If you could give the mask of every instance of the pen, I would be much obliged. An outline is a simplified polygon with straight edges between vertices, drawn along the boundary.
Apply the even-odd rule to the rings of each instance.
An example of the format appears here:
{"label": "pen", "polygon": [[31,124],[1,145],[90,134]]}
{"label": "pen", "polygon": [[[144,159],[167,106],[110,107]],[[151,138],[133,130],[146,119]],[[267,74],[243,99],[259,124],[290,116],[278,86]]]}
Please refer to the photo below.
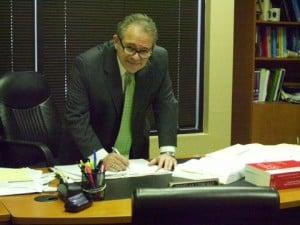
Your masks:
{"label": "pen", "polygon": [[103,160],[99,160],[98,164],[97,165],[97,169],[100,169],[101,171],[101,167],[103,163]]}
{"label": "pen", "polygon": [[93,151],[94,165],[94,169],[96,169],[97,162],[97,158],[95,148]]}
{"label": "pen", "polygon": [[84,166],[84,164],[83,160],[80,160],[80,166]]}
{"label": "pen", "polygon": [[94,180],[92,174],[91,168],[88,166],[85,167],[85,172],[86,174],[90,184],[91,184],[92,188],[95,188],[95,185]]}
{"label": "pen", "polygon": [[105,168],[104,164],[101,164],[100,173],[100,177],[98,183],[100,187],[105,185]]}

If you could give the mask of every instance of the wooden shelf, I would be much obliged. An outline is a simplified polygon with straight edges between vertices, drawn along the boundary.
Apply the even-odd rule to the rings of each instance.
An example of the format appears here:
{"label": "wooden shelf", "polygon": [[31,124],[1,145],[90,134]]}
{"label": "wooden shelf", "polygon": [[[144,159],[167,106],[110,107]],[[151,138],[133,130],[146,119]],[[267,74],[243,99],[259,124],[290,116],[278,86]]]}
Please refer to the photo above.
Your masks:
{"label": "wooden shelf", "polygon": [[300,26],[300,22],[284,21],[277,21],[279,22],[275,21],[277,22],[271,21],[259,21],[261,20],[257,21],[256,22],[257,25],[268,26]]}
{"label": "wooden shelf", "polygon": [[255,83],[255,79],[254,72],[256,68],[265,68],[269,69],[284,68],[286,69],[284,84],[287,87],[299,87],[300,75],[300,57],[277,58],[263,57],[255,57],[256,47],[256,28],[262,26],[275,26],[288,27],[300,29],[300,22],[280,21],[276,22],[270,21],[261,21],[256,19],[256,0],[235,0],[235,17],[234,50],[234,64],[233,87],[232,112],[232,140],[231,144],[239,143],[244,144],[256,142],[263,144],[296,143],[297,137],[300,138],[300,104],[294,104],[286,102],[257,102],[253,101],[253,91]]}
{"label": "wooden shelf", "polygon": [[300,107],[300,104],[292,104],[288,102],[283,101],[269,102],[263,102],[253,101],[253,105],[255,105],[255,107],[270,107],[271,104],[274,107],[278,106],[281,107],[292,107],[290,108]]}
{"label": "wooden shelf", "polygon": [[300,83],[298,82],[284,82],[283,85],[285,87],[291,88],[295,88],[296,90],[296,88],[300,90]]}
{"label": "wooden shelf", "polygon": [[300,109],[300,104],[292,104],[284,102],[261,103],[253,102],[252,128],[254,132],[251,133],[251,139],[257,142],[267,144],[273,144],[286,143],[297,144],[297,137],[300,138],[300,115],[299,117]]}
{"label": "wooden shelf", "polygon": [[288,57],[284,58],[277,58],[261,57],[255,57],[255,61],[280,61],[278,62],[283,61],[299,61],[300,63],[300,57],[292,57],[286,58]]}

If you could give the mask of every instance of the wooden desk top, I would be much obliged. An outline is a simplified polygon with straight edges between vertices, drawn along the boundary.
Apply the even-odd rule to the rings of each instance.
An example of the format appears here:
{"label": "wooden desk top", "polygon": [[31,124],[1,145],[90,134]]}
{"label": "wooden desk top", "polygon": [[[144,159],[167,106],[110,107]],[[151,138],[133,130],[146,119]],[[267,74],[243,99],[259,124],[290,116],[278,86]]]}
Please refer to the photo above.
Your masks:
{"label": "wooden desk top", "polygon": [[11,221],[15,224],[119,224],[127,224],[131,222],[131,199],[127,199],[104,201],[94,202],[91,208],[89,208],[77,213],[69,213],[64,211],[64,203],[60,199],[48,202],[38,202],[33,199],[42,194],[31,194],[29,195],[25,195],[1,197],[0,200],[7,208],[11,215]]}
{"label": "wooden desk top", "polygon": [[2,203],[0,201],[0,224],[4,224],[8,223],[9,220],[10,222],[10,214]]}
{"label": "wooden desk top", "polygon": [[[46,194],[41,194],[18,195],[14,196],[4,196],[0,197],[0,225],[5,221],[11,220],[14,224],[90,224],[130,224],[132,212],[131,205],[131,199],[108,200],[104,201],[94,202],[93,206],[78,213],[69,213],[64,211],[64,204],[60,199],[50,202],[38,202],[34,200],[35,197]],[[300,206],[300,188],[296,188],[279,191],[280,199],[280,208],[282,209]]]}
{"label": "wooden desk top", "polygon": [[[4,205],[4,207],[0,202],[0,221],[9,221],[10,217],[5,207],[8,209],[11,215],[11,219],[14,224],[127,224],[131,222],[131,199],[114,200],[94,202],[92,207],[78,213],[69,213],[64,211],[64,203],[60,200],[49,202],[38,202],[34,200],[35,197],[43,194],[31,194],[29,195],[22,195],[1,197],[0,200]],[[281,209],[300,206],[300,188],[284,190],[279,191],[280,196]]]}

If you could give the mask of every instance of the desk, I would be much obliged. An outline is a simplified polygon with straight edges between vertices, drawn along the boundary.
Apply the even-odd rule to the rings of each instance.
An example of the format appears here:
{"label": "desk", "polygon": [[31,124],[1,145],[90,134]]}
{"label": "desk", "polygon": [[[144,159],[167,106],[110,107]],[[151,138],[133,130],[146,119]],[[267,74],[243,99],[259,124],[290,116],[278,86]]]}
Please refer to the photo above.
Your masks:
{"label": "desk", "polygon": [[10,218],[10,214],[1,202],[0,203],[0,225],[2,225],[9,224]]}
{"label": "desk", "polygon": [[[278,190],[280,197],[280,209],[283,209],[296,207],[300,207],[300,188],[294,188],[292,189]],[[232,186],[256,186],[247,182],[243,179],[241,180],[228,185]]]}
{"label": "desk", "polygon": [[0,201],[6,206],[11,215],[11,221],[15,224],[96,224],[127,224],[131,223],[131,201],[130,197],[133,189],[136,187],[167,187],[171,177],[170,173],[168,175],[137,177],[115,179],[107,181],[107,191],[105,197],[107,200],[93,203],[93,206],[79,213],[69,213],[64,211],[64,203],[60,200],[49,202],[38,202],[34,200],[34,198],[43,194],[37,194],[21,195],[0,197]]}
{"label": "desk", "polygon": [[127,224],[131,222],[131,199],[112,200],[104,201],[94,202],[92,207],[78,213],[69,213],[64,211],[64,205],[62,201],[58,200],[50,202],[38,202],[33,199],[41,194],[29,194],[31,195],[9,196],[0,198],[0,200],[8,209],[11,215],[11,220],[13,224],[119,224]]}
{"label": "desk", "polygon": [[[15,224],[73,224],[129,224],[131,221],[131,199],[127,197],[122,199],[114,200],[109,200],[94,202],[92,207],[78,213],[68,213],[64,211],[64,206],[62,201],[58,200],[50,202],[38,202],[33,199],[42,194],[31,194],[29,195],[24,195],[0,197],[0,202],[2,202],[11,214],[11,221]],[[108,190],[119,198],[122,196],[130,196],[130,190],[133,186],[140,187],[163,187],[167,185],[170,178],[164,175],[162,176],[154,176],[134,178],[130,178],[118,180],[111,180],[111,183],[108,183]],[[280,191],[280,201],[282,209],[292,207],[300,206],[300,188],[295,189],[285,190]],[[252,185],[242,181],[232,185],[239,186]],[[122,190],[127,190],[127,192],[122,194]],[[108,199],[113,198],[108,195]]]}

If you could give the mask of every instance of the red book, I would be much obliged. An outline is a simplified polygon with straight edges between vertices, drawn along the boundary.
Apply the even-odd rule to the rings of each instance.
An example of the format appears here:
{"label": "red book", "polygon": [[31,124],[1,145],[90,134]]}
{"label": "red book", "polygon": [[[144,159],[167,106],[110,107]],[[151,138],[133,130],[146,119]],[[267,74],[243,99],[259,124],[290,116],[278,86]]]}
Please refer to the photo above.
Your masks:
{"label": "red book", "polygon": [[249,182],[258,186],[271,186],[277,189],[283,189],[300,187],[300,161],[288,160],[289,161],[267,162],[247,164],[245,168],[245,181]]}

